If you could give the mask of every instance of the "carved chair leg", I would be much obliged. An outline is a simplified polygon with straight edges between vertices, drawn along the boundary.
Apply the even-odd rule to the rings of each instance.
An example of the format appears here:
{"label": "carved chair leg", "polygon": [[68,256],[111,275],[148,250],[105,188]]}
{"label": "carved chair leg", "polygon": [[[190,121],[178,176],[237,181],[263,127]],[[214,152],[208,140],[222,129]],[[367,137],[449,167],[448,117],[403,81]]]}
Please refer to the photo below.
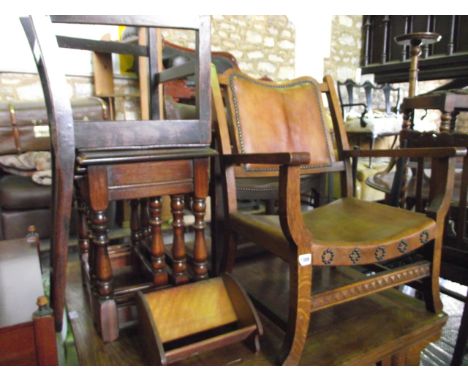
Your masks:
{"label": "carved chair leg", "polygon": [[441,257],[442,237],[436,237],[434,241],[427,244],[423,250],[426,255],[432,259],[431,275],[422,280],[423,284],[422,293],[423,291],[426,307],[430,311],[436,313],[442,312],[443,305],[440,296],[440,289],[439,280]]}
{"label": "carved chair leg", "polygon": [[280,363],[283,365],[296,365],[299,363],[306,340],[309,327],[311,307],[312,265],[301,266],[295,258],[290,265],[290,278],[289,307],[288,320],[286,334],[281,350]]}

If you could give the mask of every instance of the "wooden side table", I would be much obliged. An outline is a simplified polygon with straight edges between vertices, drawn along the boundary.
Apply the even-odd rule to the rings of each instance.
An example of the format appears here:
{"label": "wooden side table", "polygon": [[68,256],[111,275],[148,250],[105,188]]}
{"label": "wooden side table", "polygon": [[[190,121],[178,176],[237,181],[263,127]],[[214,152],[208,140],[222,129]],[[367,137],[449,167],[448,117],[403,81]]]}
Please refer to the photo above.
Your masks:
{"label": "wooden side table", "polygon": [[442,111],[440,130],[443,131],[453,131],[455,127],[455,123],[457,114],[462,111],[468,111],[468,91],[460,89],[452,89],[454,90],[432,92],[404,99],[401,106],[401,110],[404,116],[404,121],[408,121],[409,127],[411,129],[413,125],[413,121],[410,121],[410,116],[415,109],[433,109]]}

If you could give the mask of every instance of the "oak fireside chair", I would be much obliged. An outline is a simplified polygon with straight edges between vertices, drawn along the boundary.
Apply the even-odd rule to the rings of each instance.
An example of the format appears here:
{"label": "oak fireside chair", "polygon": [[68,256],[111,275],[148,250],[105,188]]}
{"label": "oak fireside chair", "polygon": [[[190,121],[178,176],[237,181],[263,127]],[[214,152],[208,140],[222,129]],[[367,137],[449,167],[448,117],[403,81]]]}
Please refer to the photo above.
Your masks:
{"label": "oak fireside chair", "polygon": [[[444,219],[450,204],[450,196],[453,185],[454,156],[464,154],[464,150],[455,148],[382,150],[350,150],[333,79],[327,75],[321,84],[309,77],[302,77],[291,81],[271,82],[256,80],[237,70],[231,70],[220,76],[212,75],[213,100],[217,122],[216,133],[221,145],[226,221],[225,249],[221,270],[229,272],[235,270],[236,239],[240,235],[256,243],[286,262],[289,267],[289,308],[279,363],[293,365],[299,363],[307,335],[311,313],[419,279],[423,280],[426,308],[433,312],[441,312],[442,306],[440,299],[438,282]],[[396,157],[401,156],[432,157],[433,178],[429,206],[425,214],[356,199],[352,197],[351,158],[362,156]],[[351,267],[380,262],[403,256],[416,249],[425,255],[425,259],[338,288],[311,294],[313,268]],[[275,215],[256,215],[243,213],[237,209],[236,194],[236,174],[241,173],[251,176],[279,175],[279,213]],[[331,203],[306,212],[301,212],[300,193],[300,174],[335,172],[340,173],[342,198]],[[322,94],[326,95],[333,123],[337,152],[335,157],[330,134],[326,127]],[[275,288],[271,283],[263,288]]]}

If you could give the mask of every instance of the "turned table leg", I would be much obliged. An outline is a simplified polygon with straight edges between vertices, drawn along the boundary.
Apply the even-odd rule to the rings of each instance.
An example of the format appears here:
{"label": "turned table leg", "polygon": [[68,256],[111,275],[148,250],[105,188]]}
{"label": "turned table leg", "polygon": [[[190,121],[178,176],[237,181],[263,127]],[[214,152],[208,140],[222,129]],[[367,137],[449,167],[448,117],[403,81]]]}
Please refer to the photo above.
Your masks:
{"label": "turned table leg", "polygon": [[184,237],[184,232],[185,228],[184,221],[184,197],[180,195],[173,195],[171,198],[171,209],[173,217],[173,225],[172,223],[173,231],[172,258],[172,276],[174,284],[180,284],[188,282],[189,278],[187,272],[187,261]]}
{"label": "turned table leg", "polygon": [[193,259],[193,269],[196,280],[206,279],[208,276],[208,266],[207,249],[205,237],[205,223],[204,218],[206,210],[206,198],[208,194],[208,174],[209,160],[206,158],[202,159],[198,159],[194,161],[195,173],[195,188],[193,204],[193,211],[195,218],[194,226],[193,226],[195,233]]}
{"label": "turned table leg", "polygon": [[165,250],[162,232],[162,220],[161,216],[162,204],[161,197],[155,197],[150,199],[149,204],[149,208],[150,218],[149,222],[151,229],[151,261],[153,272],[153,281],[156,286],[166,285],[168,282],[168,273],[166,268],[165,255]]}
{"label": "turned table leg", "polygon": [[108,234],[107,219],[106,212],[109,202],[107,190],[107,171],[105,167],[101,166],[91,166],[88,171],[88,181],[90,205],[90,216],[92,232],[92,243],[93,265],[95,276],[93,302],[92,304],[94,321],[101,335],[103,342],[109,342],[118,338],[119,332],[119,328],[117,307],[113,292],[113,274],[108,249]]}

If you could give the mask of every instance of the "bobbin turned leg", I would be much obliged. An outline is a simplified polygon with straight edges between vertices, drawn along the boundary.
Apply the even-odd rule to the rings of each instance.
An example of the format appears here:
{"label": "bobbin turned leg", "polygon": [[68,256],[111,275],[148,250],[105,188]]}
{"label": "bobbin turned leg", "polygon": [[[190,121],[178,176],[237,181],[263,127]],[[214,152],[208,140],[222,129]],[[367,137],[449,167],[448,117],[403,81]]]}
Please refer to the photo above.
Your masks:
{"label": "bobbin turned leg", "polygon": [[150,218],[149,223],[151,227],[151,261],[153,272],[153,283],[157,286],[165,285],[168,284],[168,273],[166,268],[167,266],[165,260],[165,250],[162,233],[162,223],[161,214],[162,204],[161,197],[156,197],[149,200],[149,208]]}
{"label": "bobbin turned leg", "polygon": [[205,223],[204,219],[206,208],[206,198],[208,194],[208,168],[209,160],[206,158],[194,160],[195,174],[195,185],[193,205],[193,211],[195,218],[194,226],[193,226],[195,233],[193,259],[193,270],[195,279],[199,280],[208,278],[208,266],[207,249],[205,237]]}
{"label": "bobbin turned leg", "polygon": [[109,342],[118,338],[118,322],[116,302],[113,298],[113,278],[111,264],[108,252],[107,219],[105,211],[101,210],[92,212],[93,236],[93,241],[96,269],[96,282],[95,289],[96,293],[95,300],[95,312],[97,315],[97,322],[98,329],[104,342]]}
{"label": "bobbin turned leg", "polygon": [[92,234],[92,238],[93,266],[95,275],[93,301],[92,305],[94,321],[103,341],[108,342],[118,339],[119,329],[117,307],[113,294],[113,274],[108,249],[107,220],[106,212],[108,205],[107,180],[107,172],[105,167],[98,166],[88,168],[88,180]]}
{"label": "bobbin turned leg", "polygon": [[185,229],[183,217],[184,211],[184,197],[180,195],[173,195],[171,198],[171,209],[173,217],[173,234],[172,257],[172,277],[174,284],[180,284],[188,282],[189,278],[187,272],[187,262],[184,238],[184,229]]}

